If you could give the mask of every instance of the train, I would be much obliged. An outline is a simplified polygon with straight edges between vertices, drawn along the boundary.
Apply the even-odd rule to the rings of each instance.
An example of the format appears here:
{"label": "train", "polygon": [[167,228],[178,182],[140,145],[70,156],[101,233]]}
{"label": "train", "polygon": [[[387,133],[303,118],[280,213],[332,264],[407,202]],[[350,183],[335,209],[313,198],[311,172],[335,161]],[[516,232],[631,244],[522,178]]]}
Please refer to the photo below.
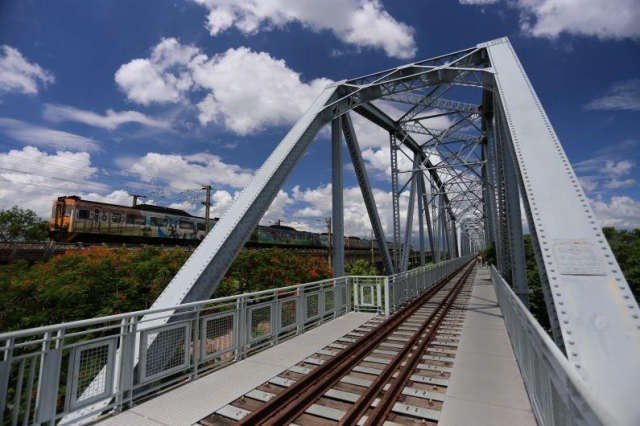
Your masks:
{"label": "train", "polygon": [[[205,226],[212,230],[219,218],[211,218],[207,226],[205,218],[194,216],[182,210],[153,205],[142,204],[131,206],[125,206],[85,200],[75,195],[58,197],[53,203],[49,231],[50,239],[57,242],[105,243],[197,245],[205,236]],[[329,241],[327,233],[315,233],[303,231],[277,223],[269,226],[257,226],[250,236],[246,246],[271,247],[275,246],[307,248],[327,248]],[[378,248],[377,242],[352,236],[344,238],[344,248],[356,250],[369,250]],[[388,242],[389,250],[394,250],[394,243]]]}

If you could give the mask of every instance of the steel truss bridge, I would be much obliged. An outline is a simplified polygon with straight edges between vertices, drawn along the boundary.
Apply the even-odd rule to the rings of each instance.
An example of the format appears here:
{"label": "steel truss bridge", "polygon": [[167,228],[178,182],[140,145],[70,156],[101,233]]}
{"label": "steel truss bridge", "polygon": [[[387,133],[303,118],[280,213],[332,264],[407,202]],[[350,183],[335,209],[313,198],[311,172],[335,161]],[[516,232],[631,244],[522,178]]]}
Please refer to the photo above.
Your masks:
{"label": "steel truss bridge", "polygon": [[[557,369],[566,380],[554,391],[564,400],[579,401],[568,408],[571,419],[583,418],[579,424],[640,424],[640,322],[638,306],[604,236],[585,195],[546,114],[509,41],[505,37],[445,55],[329,85],[293,127],[143,318],[123,319],[123,328],[136,326],[138,334],[110,344],[104,361],[113,365],[123,351],[129,351],[134,363],[103,369],[88,387],[68,399],[63,419],[52,402],[42,402],[36,408],[36,423],[62,418],[62,423],[116,406],[128,389],[116,387],[117,378],[149,365],[149,360],[165,359],[175,349],[174,334],[158,330],[175,331],[184,313],[178,306],[194,307],[209,297],[305,152],[323,126],[331,126],[333,229],[335,241],[344,240],[343,191],[343,143],[347,148],[388,277],[408,277],[408,250],[392,252],[386,244],[387,239],[407,248],[416,232],[423,266],[427,250],[445,265],[455,259],[470,256],[493,243],[496,247],[498,277],[510,283],[511,293],[523,310],[504,316],[507,322],[526,317],[529,297],[523,240],[524,227],[531,235],[556,348],[547,348],[548,358],[561,357]],[[355,119],[370,121],[389,135],[394,227],[385,235],[354,125]],[[5,401],[13,348],[22,334],[0,335],[5,344],[0,373],[0,401]],[[42,378],[60,368],[60,353],[44,356],[40,376],[46,385],[37,389],[44,399],[56,387]],[[333,261],[336,284],[344,275],[344,247],[334,248]],[[349,308],[347,292],[339,291],[334,312]],[[56,334],[47,328],[42,353],[49,354]],[[109,389],[109,393],[86,394],[93,389]],[[414,210],[418,216],[418,229],[414,229]],[[540,419],[540,424],[555,424]]]}

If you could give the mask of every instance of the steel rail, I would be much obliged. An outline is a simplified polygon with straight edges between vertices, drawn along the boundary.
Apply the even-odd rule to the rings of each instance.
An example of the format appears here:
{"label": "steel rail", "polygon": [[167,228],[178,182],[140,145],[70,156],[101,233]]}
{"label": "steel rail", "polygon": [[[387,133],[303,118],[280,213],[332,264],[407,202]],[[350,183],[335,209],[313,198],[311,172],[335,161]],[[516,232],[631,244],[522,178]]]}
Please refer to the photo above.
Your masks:
{"label": "steel rail", "polygon": [[259,408],[239,421],[238,425],[278,425],[289,424],[301,415],[322,395],[333,386],[373,350],[419,309],[468,265],[463,265],[419,297],[412,301],[402,310],[391,317],[375,329],[368,333],[352,345],[313,370],[302,380],[297,381],[291,386],[279,393]]}
{"label": "steel rail", "polygon": [[[451,291],[423,324],[421,328],[389,365],[340,421],[338,425],[347,425],[356,424],[360,418],[364,415],[384,387],[392,378],[394,373],[398,370],[398,375],[363,425],[368,426],[382,424],[388,416],[414,371],[421,361],[421,354],[427,350],[428,346],[436,337],[439,328],[467,280],[474,267],[472,262]],[[428,336],[423,335],[429,329]]]}

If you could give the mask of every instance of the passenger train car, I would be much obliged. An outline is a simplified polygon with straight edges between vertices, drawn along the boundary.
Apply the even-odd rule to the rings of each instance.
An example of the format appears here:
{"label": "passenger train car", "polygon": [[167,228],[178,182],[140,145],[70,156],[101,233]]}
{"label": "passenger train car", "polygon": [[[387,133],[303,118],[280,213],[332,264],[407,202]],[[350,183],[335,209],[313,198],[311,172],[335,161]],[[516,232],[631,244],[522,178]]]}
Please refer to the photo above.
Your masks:
{"label": "passenger train car", "polygon": [[[144,244],[164,244],[197,245],[205,236],[205,219],[194,216],[182,210],[144,204],[130,207],[84,200],[77,196],[64,196],[58,198],[53,204],[49,235],[52,240],[63,242],[81,242],[90,243],[94,242]],[[320,234],[297,230],[293,228],[278,224],[269,226],[257,226],[246,244],[256,246],[284,246],[314,248],[323,248],[328,246],[327,233]],[[344,244],[346,249],[363,250],[372,250],[372,241],[355,237],[345,237]],[[214,227],[218,219],[214,218],[209,221],[209,229]],[[373,248],[377,250],[377,243],[373,242]],[[389,243],[389,249],[393,249],[393,243]]]}

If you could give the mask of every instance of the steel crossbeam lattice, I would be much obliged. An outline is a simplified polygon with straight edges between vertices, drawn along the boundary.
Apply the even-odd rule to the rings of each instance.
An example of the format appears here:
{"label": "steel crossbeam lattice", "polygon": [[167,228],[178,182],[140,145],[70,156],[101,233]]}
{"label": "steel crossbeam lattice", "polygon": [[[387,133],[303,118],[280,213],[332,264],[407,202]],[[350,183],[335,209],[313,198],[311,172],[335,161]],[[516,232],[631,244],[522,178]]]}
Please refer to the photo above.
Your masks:
{"label": "steel crossbeam lattice", "polygon": [[[494,242],[496,249],[499,271],[525,305],[528,297],[525,267],[521,205],[533,243],[555,341],[575,371],[620,424],[640,424],[640,406],[633,388],[640,380],[640,324],[638,307],[547,117],[508,39],[503,38],[444,55],[330,85],[318,98],[288,134],[155,303],[155,309],[208,298],[293,169],[322,127],[332,122],[332,149],[341,149],[341,131],[351,159],[380,252],[385,273],[407,272],[407,254],[411,243],[414,211],[417,206],[421,260],[428,246],[434,262],[474,253]],[[351,117],[352,111],[390,134],[393,216],[393,248],[388,246]],[[334,191],[333,221],[343,226],[341,191]],[[343,179],[336,168],[341,156],[334,152],[333,182],[339,184]],[[390,105],[403,113],[397,119],[384,110]],[[144,322],[152,326],[162,325],[160,320]],[[402,218],[406,219],[402,241]]]}

